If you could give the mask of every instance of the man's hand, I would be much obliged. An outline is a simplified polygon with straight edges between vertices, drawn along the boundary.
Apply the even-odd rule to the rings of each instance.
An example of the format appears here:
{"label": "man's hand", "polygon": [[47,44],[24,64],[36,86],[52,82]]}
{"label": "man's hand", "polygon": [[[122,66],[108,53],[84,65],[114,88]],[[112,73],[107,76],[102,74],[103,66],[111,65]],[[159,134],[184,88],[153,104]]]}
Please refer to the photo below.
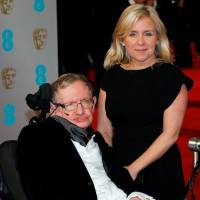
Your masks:
{"label": "man's hand", "polygon": [[140,192],[132,192],[127,198],[127,200],[156,200],[154,198],[144,193]]}
{"label": "man's hand", "polygon": [[133,197],[129,200],[142,200],[138,197]]}

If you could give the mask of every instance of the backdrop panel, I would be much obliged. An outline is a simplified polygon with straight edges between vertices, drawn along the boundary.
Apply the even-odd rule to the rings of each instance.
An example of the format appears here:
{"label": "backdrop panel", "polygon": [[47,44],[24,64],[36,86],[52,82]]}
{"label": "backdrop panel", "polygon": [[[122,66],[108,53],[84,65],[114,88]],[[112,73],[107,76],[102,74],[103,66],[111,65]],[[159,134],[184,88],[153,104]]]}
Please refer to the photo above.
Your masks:
{"label": "backdrop panel", "polygon": [[21,129],[28,123],[30,118],[35,114],[27,105],[25,99],[27,94],[36,92],[41,84],[47,82],[51,82],[57,78],[58,74],[57,24],[57,9],[55,0],[0,0],[0,71],[1,75],[0,86],[0,142],[10,139],[16,139]]}

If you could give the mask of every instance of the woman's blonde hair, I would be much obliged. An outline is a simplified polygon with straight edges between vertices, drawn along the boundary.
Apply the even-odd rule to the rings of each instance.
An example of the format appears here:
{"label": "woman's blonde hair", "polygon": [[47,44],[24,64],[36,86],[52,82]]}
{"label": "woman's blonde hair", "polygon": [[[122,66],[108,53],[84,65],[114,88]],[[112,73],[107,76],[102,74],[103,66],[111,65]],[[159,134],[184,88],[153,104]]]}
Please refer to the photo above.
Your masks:
{"label": "woman's blonde hair", "polygon": [[122,13],[115,27],[115,29],[112,36],[112,42],[110,47],[105,57],[104,63],[104,67],[107,69],[111,67],[116,64],[128,64],[130,61],[130,57],[128,56],[124,47],[122,44],[123,39],[128,35],[131,30],[132,26],[140,19],[144,17],[149,17],[155,25],[156,32],[158,39],[158,43],[156,46],[155,53],[157,60],[157,62],[169,62],[171,61],[171,57],[169,45],[169,41],[167,36],[166,29],[163,23],[159,17],[157,12],[156,11],[152,6],[137,4],[133,4],[133,5],[128,6]]}

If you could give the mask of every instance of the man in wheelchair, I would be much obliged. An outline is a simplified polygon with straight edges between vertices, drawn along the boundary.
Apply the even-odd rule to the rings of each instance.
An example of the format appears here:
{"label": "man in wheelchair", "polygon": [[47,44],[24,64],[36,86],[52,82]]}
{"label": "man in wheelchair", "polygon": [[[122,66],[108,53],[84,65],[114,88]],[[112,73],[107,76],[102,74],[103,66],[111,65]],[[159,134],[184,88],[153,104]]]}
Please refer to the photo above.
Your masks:
{"label": "man in wheelchair", "polygon": [[[51,101],[47,102],[50,108],[48,116],[32,123],[23,128],[18,138],[18,167],[21,181],[28,199],[33,200],[65,200],[69,199],[78,200],[84,199],[89,200],[124,200],[129,199],[133,200],[154,199],[143,193],[137,185],[135,189],[142,192],[133,192],[127,187],[128,183],[124,181],[124,177],[129,175],[127,169],[116,169],[112,163],[110,156],[112,152],[111,148],[107,146],[100,134],[94,132],[91,126],[93,119],[93,114],[96,102],[96,98],[93,94],[92,85],[85,76],[78,74],[71,73],[62,75],[51,85],[52,93]],[[133,181],[130,176],[129,181]]]}

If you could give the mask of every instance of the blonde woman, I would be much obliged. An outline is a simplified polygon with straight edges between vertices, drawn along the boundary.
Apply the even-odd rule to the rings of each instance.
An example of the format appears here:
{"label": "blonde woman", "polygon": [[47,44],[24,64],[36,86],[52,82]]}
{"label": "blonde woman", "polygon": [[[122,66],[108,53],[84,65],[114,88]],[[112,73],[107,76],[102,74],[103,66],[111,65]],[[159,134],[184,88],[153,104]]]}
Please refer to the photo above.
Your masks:
{"label": "blonde woman", "polygon": [[[187,105],[187,90],[192,87],[193,81],[176,68],[171,62],[171,58],[168,39],[165,28],[156,11],[152,6],[133,4],[126,8],[122,13],[116,25],[113,35],[113,39],[104,61],[104,66],[107,71],[102,81],[99,95],[98,106],[98,118],[97,129],[103,136],[106,141],[113,149],[113,158],[118,166],[122,166],[126,168],[131,176],[133,185],[137,184],[140,190],[149,194],[159,200],[167,200],[172,199],[179,200],[183,199],[184,191],[184,182],[180,154],[176,142],[178,138]],[[173,197],[169,196],[173,193]]]}

